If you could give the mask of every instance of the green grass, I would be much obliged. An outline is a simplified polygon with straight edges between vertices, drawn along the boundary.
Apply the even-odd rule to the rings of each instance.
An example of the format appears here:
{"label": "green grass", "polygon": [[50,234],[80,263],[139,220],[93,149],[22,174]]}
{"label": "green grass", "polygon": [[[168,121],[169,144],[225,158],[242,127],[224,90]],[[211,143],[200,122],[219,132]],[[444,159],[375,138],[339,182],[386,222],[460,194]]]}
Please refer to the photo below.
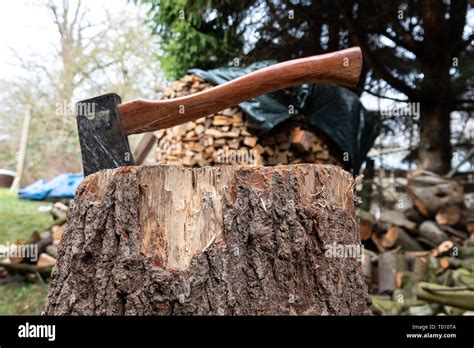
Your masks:
{"label": "green grass", "polygon": [[52,205],[48,202],[39,202],[19,199],[17,195],[6,189],[1,188],[0,191],[0,244],[5,243],[14,243],[17,239],[28,240],[31,234],[35,230],[42,231],[53,223],[53,218],[49,212],[38,212],[39,206]]}
{"label": "green grass", "polygon": [[[38,207],[52,204],[48,202],[39,202],[19,199],[17,195],[11,192],[7,189],[0,188],[0,244],[13,243],[17,240],[28,240],[34,230],[42,231],[48,227],[53,223],[53,218],[49,212],[39,212]],[[4,285],[0,285],[0,315],[40,315],[42,310],[49,286],[40,282],[12,282]]]}
{"label": "green grass", "polygon": [[0,315],[40,315],[42,311],[49,286],[49,284],[22,282],[20,283],[14,282],[0,286]]}

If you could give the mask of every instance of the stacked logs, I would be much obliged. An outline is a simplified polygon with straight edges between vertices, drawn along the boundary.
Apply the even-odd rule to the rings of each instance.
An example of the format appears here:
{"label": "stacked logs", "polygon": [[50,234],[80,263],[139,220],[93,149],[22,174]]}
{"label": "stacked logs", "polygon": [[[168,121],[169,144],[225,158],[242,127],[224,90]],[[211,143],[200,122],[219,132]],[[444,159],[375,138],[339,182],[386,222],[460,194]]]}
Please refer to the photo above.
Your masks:
{"label": "stacked logs", "polygon": [[[253,129],[247,124],[245,114],[237,107],[222,110],[216,114],[168,129],[155,132],[158,142],[156,157],[157,162],[165,164],[179,164],[189,167],[202,167],[210,165],[233,164],[260,165],[277,165],[307,163],[316,163],[341,165],[341,156],[334,145],[321,133],[305,124],[301,115],[293,115],[291,119],[267,133],[263,134]],[[214,87],[195,75],[186,75],[161,91],[161,99],[174,98],[196,93]]]}
{"label": "stacked logs", "polygon": [[365,211],[359,211],[360,227],[360,236],[366,248],[362,265],[372,297],[374,312],[384,314],[432,315],[437,314],[471,314],[474,309],[474,211],[465,201],[463,186],[457,182],[429,172],[419,170],[408,175],[407,191],[413,206],[404,210],[385,210],[377,217]]}
{"label": "stacked logs", "polygon": [[17,240],[14,246],[14,252],[11,251],[12,246],[7,246],[10,248],[9,257],[0,259],[0,283],[6,283],[20,279],[34,279],[39,278],[42,280],[49,277],[58,257],[58,247],[64,232],[69,210],[68,206],[61,202],[55,202],[50,211],[54,221],[49,227],[42,231],[33,231],[28,240]]}

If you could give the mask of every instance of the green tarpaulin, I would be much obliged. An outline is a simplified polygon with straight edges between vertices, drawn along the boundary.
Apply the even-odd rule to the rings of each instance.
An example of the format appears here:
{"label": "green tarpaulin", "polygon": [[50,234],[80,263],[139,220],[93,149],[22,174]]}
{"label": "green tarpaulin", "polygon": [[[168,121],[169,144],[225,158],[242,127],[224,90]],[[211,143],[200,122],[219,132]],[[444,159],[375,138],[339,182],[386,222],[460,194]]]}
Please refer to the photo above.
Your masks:
{"label": "green tarpaulin", "polygon": [[[349,154],[349,160],[346,164],[346,169],[351,170],[355,173],[359,172],[361,166],[380,131],[379,126],[372,114],[362,106],[357,95],[348,89],[333,84],[310,84],[279,91],[250,100],[240,104],[240,108],[247,113],[250,126],[267,132],[292,116],[289,111],[291,104],[299,110],[307,122],[328,136],[339,148],[341,152]],[[273,61],[262,61],[243,68],[232,67],[215,69],[207,71],[195,69],[189,71],[199,76],[211,83],[219,85],[256,70],[277,63]]]}

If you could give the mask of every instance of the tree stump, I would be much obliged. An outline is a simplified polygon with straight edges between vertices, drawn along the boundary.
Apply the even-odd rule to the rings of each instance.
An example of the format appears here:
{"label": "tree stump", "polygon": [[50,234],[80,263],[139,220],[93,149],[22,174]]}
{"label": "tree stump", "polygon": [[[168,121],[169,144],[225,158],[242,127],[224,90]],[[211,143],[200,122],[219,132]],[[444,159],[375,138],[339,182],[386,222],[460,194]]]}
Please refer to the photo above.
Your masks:
{"label": "tree stump", "polygon": [[58,250],[59,258],[52,275],[52,281],[44,311],[47,315],[349,315],[367,314],[370,301],[362,275],[360,259],[343,251],[352,247],[361,247],[353,200],[353,181],[350,174],[335,166],[305,164],[273,167],[225,166],[193,169],[166,165],[127,167],[103,171],[86,177],[78,188],[65,233]]}

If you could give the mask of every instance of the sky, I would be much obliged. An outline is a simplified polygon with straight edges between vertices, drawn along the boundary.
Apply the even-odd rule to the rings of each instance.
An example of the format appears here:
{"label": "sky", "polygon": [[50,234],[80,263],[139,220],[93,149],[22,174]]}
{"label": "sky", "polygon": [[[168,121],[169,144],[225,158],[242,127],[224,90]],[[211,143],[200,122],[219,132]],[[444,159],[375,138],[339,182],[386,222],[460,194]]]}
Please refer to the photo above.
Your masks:
{"label": "sky", "polygon": [[[41,5],[42,1],[24,0],[15,0],[2,3],[2,9],[0,12],[0,79],[7,79],[13,77],[19,72],[15,65],[15,59],[12,55],[12,49],[20,55],[28,55],[34,52],[48,52],[53,49],[53,45],[58,38],[58,35],[54,27],[51,14]],[[108,8],[110,10],[121,12],[128,10],[136,6],[124,0],[82,0],[83,4],[90,9],[90,18],[92,22],[100,21],[104,15],[104,9]]]}
{"label": "sky", "polygon": [[[37,52],[46,53],[53,49],[55,43],[58,39],[58,35],[52,21],[52,17],[48,10],[41,6],[41,1],[25,0],[15,0],[3,4],[2,11],[0,11],[0,79],[6,79],[13,78],[19,73],[19,69],[15,65],[15,58],[12,54],[13,50],[19,55],[29,55],[33,52]],[[119,12],[135,10],[135,5],[126,0],[83,0],[83,4],[90,9],[90,18],[92,22],[100,21],[103,17],[105,8]],[[366,95],[363,101],[364,105],[370,109],[377,109],[377,99]],[[385,101],[381,101],[382,105],[390,105],[391,102]]]}

